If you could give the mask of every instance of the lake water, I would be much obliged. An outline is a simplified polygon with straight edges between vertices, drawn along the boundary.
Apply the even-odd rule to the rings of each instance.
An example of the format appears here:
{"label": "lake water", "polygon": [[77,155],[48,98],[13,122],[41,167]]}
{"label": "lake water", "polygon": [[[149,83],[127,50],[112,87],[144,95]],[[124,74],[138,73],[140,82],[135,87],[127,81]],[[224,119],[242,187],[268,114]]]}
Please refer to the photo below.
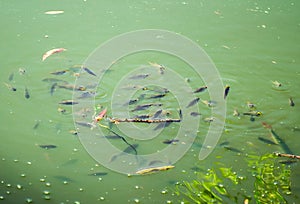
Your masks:
{"label": "lake water", "polygon": [[[123,203],[179,203],[178,198],[172,194],[176,182],[196,179],[195,169],[218,168],[219,164],[230,167],[240,175],[249,177],[248,166],[243,162],[246,154],[261,155],[278,151],[283,152],[280,146],[263,143],[259,137],[271,140],[269,136],[270,131],[262,126],[262,121],[271,124],[274,130],[285,142],[293,154],[300,155],[299,135],[300,125],[299,111],[300,63],[300,42],[299,3],[294,1],[236,1],[98,1],[94,0],[78,1],[13,1],[0,1],[1,8],[0,21],[1,28],[0,36],[1,42],[0,63],[1,99],[0,188],[0,203]],[[185,108],[193,98],[199,97],[203,100],[213,100],[210,90],[193,95],[189,90],[194,90],[205,85],[203,78],[193,71],[191,65],[175,56],[153,50],[143,51],[112,61],[110,69],[88,66],[94,72],[103,76],[101,80],[81,71],[77,84],[83,75],[88,79],[84,85],[100,85],[94,89],[96,95],[92,97],[87,119],[92,122],[91,116],[107,107],[107,116],[122,117],[135,117],[136,115],[153,114],[160,109],[166,110],[164,118],[179,118],[178,110],[182,108],[185,125],[183,131],[190,139],[181,138],[172,148],[188,145],[192,147],[180,151],[187,151],[178,162],[171,150],[162,165],[175,165],[174,169],[141,176],[134,175],[128,176],[127,171],[134,173],[126,163],[122,166],[122,158],[112,159],[113,154],[96,148],[90,149],[89,131],[95,133],[97,142],[101,143],[102,136],[113,135],[105,128],[98,127],[93,130],[73,123],[81,103],[73,106],[59,105],[60,101],[73,99],[73,89],[64,88],[65,82],[46,82],[45,78],[53,78],[66,81],[70,84],[75,84],[75,76],[82,64],[89,64],[88,57],[100,45],[115,37],[125,33],[145,29],[155,29],[173,32],[184,36],[203,48],[219,72],[223,85],[230,84],[230,90],[226,100],[226,112],[225,125],[218,143],[209,156],[203,160],[198,159],[199,152],[203,145],[209,126],[203,119],[211,116],[212,110],[200,102],[189,109]],[[180,129],[180,123],[173,123],[169,126],[155,131],[156,124],[143,124],[122,123],[113,125],[112,129],[122,135],[126,134],[128,143],[137,145],[137,155],[147,155],[169,146],[161,142],[172,138]],[[292,195],[286,197],[290,203],[299,203],[300,165],[296,163],[291,165]],[[255,103],[256,111],[261,111],[262,115],[251,121],[249,116],[232,116],[235,108],[241,113],[248,111],[247,102]],[[53,55],[42,62],[43,53],[54,48],[64,48],[68,50]],[[122,151],[129,145],[119,139],[105,140]],[[140,104],[162,103],[159,107],[154,105],[143,111],[130,111]],[[106,166],[118,162],[115,168],[126,173],[119,173],[99,163],[98,156],[107,160]],[[165,76],[159,73],[157,67],[151,70],[149,62],[163,64],[166,68]],[[156,83],[163,83],[171,91],[160,98],[158,94],[164,94]],[[146,97],[132,105],[126,105],[130,99],[136,99],[142,96]],[[56,76],[49,73],[68,69],[66,74]],[[201,116],[192,116],[186,110],[200,112]],[[143,84],[149,84],[154,81],[149,90],[143,90]],[[65,11],[59,14],[45,14],[46,11]],[[224,144],[228,147],[237,149],[240,153],[224,149]],[[288,105],[290,96],[294,100],[295,106]],[[42,148],[38,145],[55,145],[48,149]],[[79,136],[68,132],[77,128]],[[84,91],[75,91],[74,97],[78,97]],[[278,81],[283,85],[278,87],[271,82]],[[99,65],[109,59],[99,58]],[[59,108],[65,109],[64,113],[58,112]],[[176,45],[177,41],[172,41],[169,45]],[[24,96],[27,88],[29,97]],[[103,125],[107,125],[107,121],[101,121]],[[49,93],[53,85],[53,94]],[[144,163],[137,167],[146,167]],[[126,160],[125,154],[120,156]],[[92,175],[99,171],[100,175]],[[13,86],[17,91],[10,90]]]}

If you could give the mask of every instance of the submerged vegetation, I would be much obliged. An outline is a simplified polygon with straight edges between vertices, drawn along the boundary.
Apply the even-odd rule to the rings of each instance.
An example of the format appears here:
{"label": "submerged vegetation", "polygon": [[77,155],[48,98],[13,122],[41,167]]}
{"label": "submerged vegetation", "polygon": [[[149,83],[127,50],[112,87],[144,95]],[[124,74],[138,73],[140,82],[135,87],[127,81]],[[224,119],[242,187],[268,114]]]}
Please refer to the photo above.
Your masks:
{"label": "submerged vegetation", "polygon": [[[209,169],[205,172],[197,172],[197,179],[190,181],[184,181],[176,186],[175,193],[183,203],[249,203],[251,200],[254,203],[288,203],[286,197],[292,194],[291,189],[291,173],[290,166],[279,163],[275,154],[267,154],[262,156],[248,156],[247,161],[249,168],[249,172],[252,177],[247,178],[239,175],[231,168],[221,167],[216,170]],[[232,183],[231,188],[228,187],[230,183]]]}

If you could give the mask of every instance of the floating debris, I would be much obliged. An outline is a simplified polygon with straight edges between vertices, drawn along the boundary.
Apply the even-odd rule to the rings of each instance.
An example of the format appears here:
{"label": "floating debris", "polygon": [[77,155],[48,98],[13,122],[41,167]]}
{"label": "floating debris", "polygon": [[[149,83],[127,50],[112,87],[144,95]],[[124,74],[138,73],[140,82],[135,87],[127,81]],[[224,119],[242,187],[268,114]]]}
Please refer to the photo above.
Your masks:
{"label": "floating debris", "polygon": [[64,100],[60,102],[59,103],[59,104],[66,105],[73,105],[78,104],[78,102],[71,100]]}
{"label": "floating debris", "polygon": [[289,105],[293,107],[294,105],[295,107],[295,104],[291,96],[289,99]]}
{"label": "floating debris", "polygon": [[197,93],[205,91],[207,88],[207,86],[203,86],[199,88],[194,91],[193,93]]}
{"label": "floating debris", "polygon": [[17,89],[11,85],[7,83],[4,83],[4,85],[9,89],[7,90],[13,91],[17,91]]}
{"label": "floating debris", "polygon": [[153,167],[140,170],[135,173],[141,175],[153,173],[161,171],[165,171],[173,168],[176,166],[168,165],[167,166]]}
{"label": "floating debris", "polygon": [[195,99],[190,102],[186,107],[187,108],[188,108],[198,103],[200,99],[199,97]]}
{"label": "floating debris", "polygon": [[225,100],[229,92],[230,88],[230,86],[228,85],[225,86],[224,94],[224,98]]}
{"label": "floating debris", "polygon": [[58,147],[55,145],[37,145],[40,147],[44,149],[53,149]]}
{"label": "floating debris", "polygon": [[90,75],[97,76],[94,72],[86,67],[83,67],[83,70],[90,74]]}
{"label": "floating debris", "polygon": [[51,15],[55,15],[64,13],[64,11],[62,10],[50,10],[52,11],[48,11],[44,12],[44,14]]}
{"label": "floating debris", "polygon": [[59,53],[67,50],[64,48],[54,48],[56,49],[52,49],[48,51],[43,55],[42,60],[43,61],[45,61],[47,58],[56,53]]}

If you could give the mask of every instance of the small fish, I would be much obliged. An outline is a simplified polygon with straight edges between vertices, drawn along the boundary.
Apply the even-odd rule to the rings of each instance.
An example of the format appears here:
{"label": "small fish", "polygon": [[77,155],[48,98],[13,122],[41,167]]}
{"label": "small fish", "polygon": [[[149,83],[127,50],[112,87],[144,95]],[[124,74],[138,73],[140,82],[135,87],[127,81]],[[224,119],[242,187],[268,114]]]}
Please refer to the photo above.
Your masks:
{"label": "small fish", "polygon": [[86,67],[83,67],[83,70],[90,74],[90,75],[97,76],[94,72]]}
{"label": "small fish", "polygon": [[38,119],[33,127],[33,129],[37,129],[39,126],[41,121],[39,120]]}
{"label": "small fish", "polygon": [[8,80],[11,81],[12,81],[14,77],[14,73],[11,73],[9,76]]}
{"label": "small fish", "polygon": [[137,171],[136,174],[142,175],[147,174],[153,173],[161,171],[165,171],[173,168],[176,166],[168,165],[166,166],[153,167],[149,168],[143,169]]}
{"label": "small fish", "polygon": [[47,58],[56,53],[59,53],[67,50],[64,48],[54,48],[56,49],[52,49],[48,51],[43,55],[42,60],[43,61],[45,61]]}
{"label": "small fish", "polygon": [[54,176],[54,178],[65,183],[66,182],[73,182],[73,180],[71,178],[63,176],[57,175],[58,176]]}
{"label": "small fish", "polygon": [[272,81],[272,84],[276,87],[281,87],[282,85],[280,82],[276,81]]}
{"label": "small fish", "polygon": [[50,74],[55,75],[62,75],[66,73],[67,72],[69,71],[67,70],[64,70],[60,71],[50,72]]}
{"label": "small fish", "polygon": [[295,104],[291,96],[289,99],[289,105],[293,107],[294,105],[295,107]]}
{"label": "small fish", "polygon": [[197,93],[205,91],[207,88],[207,86],[203,86],[199,88],[194,91],[193,93]]}
{"label": "small fish", "polygon": [[107,136],[102,136],[102,138],[111,139],[122,139],[120,136],[116,135],[105,135]]}
{"label": "small fish", "polygon": [[75,130],[69,130],[69,134],[70,133],[74,135],[78,135],[79,133],[79,131]]}
{"label": "small fish", "polygon": [[45,14],[52,15],[61,14],[65,12],[61,10],[54,10],[52,11],[47,11],[43,13]]}
{"label": "small fish", "polygon": [[225,100],[229,92],[230,88],[230,87],[231,86],[227,85],[226,84],[224,94],[224,98]]}
{"label": "small fish", "polygon": [[30,98],[30,95],[28,90],[26,86],[25,89],[25,98],[28,99]]}
{"label": "small fish", "polygon": [[95,96],[96,93],[92,91],[88,91],[83,93],[82,92],[81,96],[78,97],[78,99],[89,98]]}
{"label": "small fish", "polygon": [[86,127],[92,128],[96,126],[92,123],[77,121],[75,121],[76,124],[81,126]]}
{"label": "small fish", "polygon": [[90,176],[104,176],[108,174],[107,172],[94,172],[96,173],[87,174]]}
{"label": "small fish", "polygon": [[171,125],[171,122],[164,122],[160,123],[153,129],[154,131],[159,130],[159,129],[169,127],[167,126]]}
{"label": "small fish", "polygon": [[297,160],[293,160],[289,159],[291,160],[283,160],[279,161],[279,163],[287,165],[290,165],[297,162]]}
{"label": "small fish", "polygon": [[248,108],[251,108],[249,109],[254,108],[256,107],[256,105],[248,101],[247,104]]}
{"label": "small fish", "polygon": [[151,117],[151,116],[147,114],[148,115],[138,115],[134,116],[134,118],[141,119],[147,119]]}
{"label": "small fish", "polygon": [[147,104],[135,106],[137,107],[130,111],[134,112],[132,111],[137,111],[144,110],[152,106],[162,106],[162,104],[158,103],[160,104],[156,104],[150,103],[152,104]]}
{"label": "small fish", "polygon": [[201,115],[200,113],[196,112],[191,112],[190,115],[195,117]]}
{"label": "small fish", "polygon": [[59,104],[66,105],[74,105],[79,103],[72,100],[64,100],[60,102],[59,103]]}
{"label": "small fish", "polygon": [[200,99],[199,97],[195,99],[190,102],[186,107],[187,108],[188,108],[198,103]]}
{"label": "small fish", "polygon": [[230,151],[238,153],[242,153],[243,152],[238,149],[228,146],[223,146],[225,149]]}
{"label": "small fish", "polygon": [[11,91],[17,91],[17,89],[11,85],[7,83],[4,83],[5,86]]}
{"label": "small fish", "polygon": [[63,88],[69,90],[84,91],[86,90],[86,87],[82,86],[76,86],[73,84],[61,84],[63,85],[58,85],[59,88]]}
{"label": "small fish", "polygon": [[208,100],[210,101],[206,100],[201,100],[201,102],[209,107],[213,107],[217,104],[216,103],[215,101]]}
{"label": "small fish", "polygon": [[54,83],[53,83],[50,89],[50,92],[51,96],[52,96],[54,92],[57,85],[57,82],[56,82]]}
{"label": "small fish", "polygon": [[163,143],[166,144],[175,144],[179,142],[179,140],[177,139],[166,139],[168,140],[164,140]]}
{"label": "small fish", "polygon": [[243,115],[256,116],[257,116],[257,117],[262,115],[262,112],[258,111],[250,111],[248,112],[244,112]]}
{"label": "small fish", "polygon": [[206,117],[208,118],[204,118],[204,122],[208,122],[209,123],[214,121],[216,119],[213,117]]}
{"label": "small fish", "polygon": [[57,111],[61,113],[65,113],[66,111],[67,110],[60,107],[58,107]]}
{"label": "small fish", "polygon": [[164,93],[163,94],[159,94],[155,95],[149,97],[148,99],[154,99],[161,98],[167,95]]}
{"label": "small fish", "polygon": [[[124,155],[124,153],[130,154],[131,153],[134,151],[135,153],[135,155],[137,155],[137,151],[136,149],[138,146],[138,144],[132,144],[132,145],[126,142],[129,146],[125,149],[121,153],[113,155],[110,159],[110,162],[114,161],[117,157]],[[120,136],[123,140],[124,142],[124,140],[125,139]]]}
{"label": "small fish", "polygon": [[182,110],[180,109],[179,108],[178,112],[180,120],[184,119],[183,118]]}
{"label": "small fish", "polygon": [[225,146],[229,145],[229,142],[228,141],[224,141],[226,142],[222,142],[222,143],[218,145],[220,146],[223,147],[221,146]]}
{"label": "small fish", "polygon": [[164,74],[164,72],[166,68],[162,65],[157,63],[147,62],[152,66],[158,68],[160,72],[160,74]]}
{"label": "small fish", "polygon": [[162,113],[162,109],[160,109],[154,113],[153,118],[158,118]]}
{"label": "small fish", "polygon": [[148,74],[139,74],[141,75],[137,75],[130,77],[128,78],[130,79],[144,79],[148,77],[150,75]]}
{"label": "small fish", "polygon": [[266,139],[262,137],[258,137],[259,140],[267,144],[274,145],[278,145],[278,143],[275,143],[275,142],[268,139]]}
{"label": "small fish", "polygon": [[24,75],[26,72],[26,70],[22,68],[19,68],[19,73],[20,75]]}
{"label": "small fish", "polygon": [[64,80],[53,78],[45,78],[43,79],[42,80],[42,81],[47,82],[52,82],[50,83],[57,82],[67,84],[68,82]]}
{"label": "small fish", "polygon": [[44,149],[53,149],[58,147],[55,145],[37,145],[40,147]]}

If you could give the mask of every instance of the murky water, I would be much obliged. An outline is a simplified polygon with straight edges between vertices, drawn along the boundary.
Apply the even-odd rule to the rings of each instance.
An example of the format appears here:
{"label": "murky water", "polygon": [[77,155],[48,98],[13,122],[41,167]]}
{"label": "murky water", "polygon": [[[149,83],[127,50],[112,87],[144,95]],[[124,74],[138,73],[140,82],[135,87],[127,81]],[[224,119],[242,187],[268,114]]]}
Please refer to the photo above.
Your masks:
{"label": "murky water", "polygon": [[[283,139],[294,154],[300,154],[298,140],[300,119],[299,114],[299,71],[300,43],[299,4],[293,1],[228,1],[224,2],[208,1],[85,1],[1,1],[0,35],[1,45],[1,104],[0,185],[0,203],[42,203],[46,201],[50,203],[157,203],[178,202],[171,192],[177,181],[196,179],[194,171],[197,167],[201,169],[214,168],[215,164],[222,163],[247,177],[247,166],[242,162],[245,154],[261,154],[282,151],[280,147],[263,143],[258,137],[268,138],[269,131],[262,126],[262,121],[271,124],[278,135]],[[198,155],[209,125],[201,119],[198,134],[190,149],[181,160],[174,164],[175,168],[168,171],[144,176],[129,176],[111,171],[95,161],[87,152],[76,135],[71,134],[69,130],[75,130],[71,106],[64,106],[57,103],[72,98],[72,90],[56,87],[52,96],[49,91],[54,82],[45,82],[44,78],[54,78],[74,83],[76,78],[72,70],[84,62],[92,51],[102,43],[120,34],[131,31],[150,28],[169,30],[184,35],[200,45],[205,50],[217,67],[224,84],[229,84],[231,88],[227,100],[227,114],[224,132],[219,142],[240,150],[241,154],[227,150],[222,146],[218,145],[206,160],[198,161]],[[120,60],[112,67],[111,72],[105,72],[103,80],[97,89],[96,104],[108,106],[115,87],[123,76],[141,65],[148,65],[149,60],[174,68],[193,90],[203,85],[203,81],[193,73],[187,64],[169,55],[153,52],[142,52]],[[180,125],[172,124],[161,133],[160,137],[147,141],[142,141],[136,149],[143,155],[168,146],[161,141],[171,138]],[[292,195],[286,198],[292,203],[299,202],[300,187],[299,163],[291,165],[292,175]],[[252,121],[246,116],[236,117],[232,115],[234,109],[244,112],[248,111],[247,102],[252,102],[263,115]],[[160,100],[175,117],[179,105],[174,95],[170,94]],[[67,51],[53,55],[43,62],[41,58],[45,51],[63,46]],[[197,106],[204,117],[210,117],[210,110],[201,103]],[[65,69],[70,70],[66,74],[56,76],[49,73]],[[43,13],[50,10],[63,10],[62,14],[51,15]],[[110,141],[120,149],[127,148],[126,144],[115,141]],[[197,95],[204,99],[209,99],[209,94],[205,92]],[[40,148],[39,145],[56,145],[53,149]],[[282,87],[274,87],[272,81],[282,82]],[[289,96],[294,99],[295,106],[289,106]],[[152,106],[149,111],[152,115],[158,108]],[[139,97],[142,92],[136,91],[132,98]],[[30,98],[24,97],[26,87]],[[13,92],[7,84],[18,89]],[[66,112],[60,113],[57,108],[63,108]],[[132,79],[132,84],[143,79]],[[136,125],[142,129],[149,126]],[[90,175],[101,171],[99,175]],[[152,96],[157,93],[147,92]],[[134,139],[128,141],[135,143]]]}

